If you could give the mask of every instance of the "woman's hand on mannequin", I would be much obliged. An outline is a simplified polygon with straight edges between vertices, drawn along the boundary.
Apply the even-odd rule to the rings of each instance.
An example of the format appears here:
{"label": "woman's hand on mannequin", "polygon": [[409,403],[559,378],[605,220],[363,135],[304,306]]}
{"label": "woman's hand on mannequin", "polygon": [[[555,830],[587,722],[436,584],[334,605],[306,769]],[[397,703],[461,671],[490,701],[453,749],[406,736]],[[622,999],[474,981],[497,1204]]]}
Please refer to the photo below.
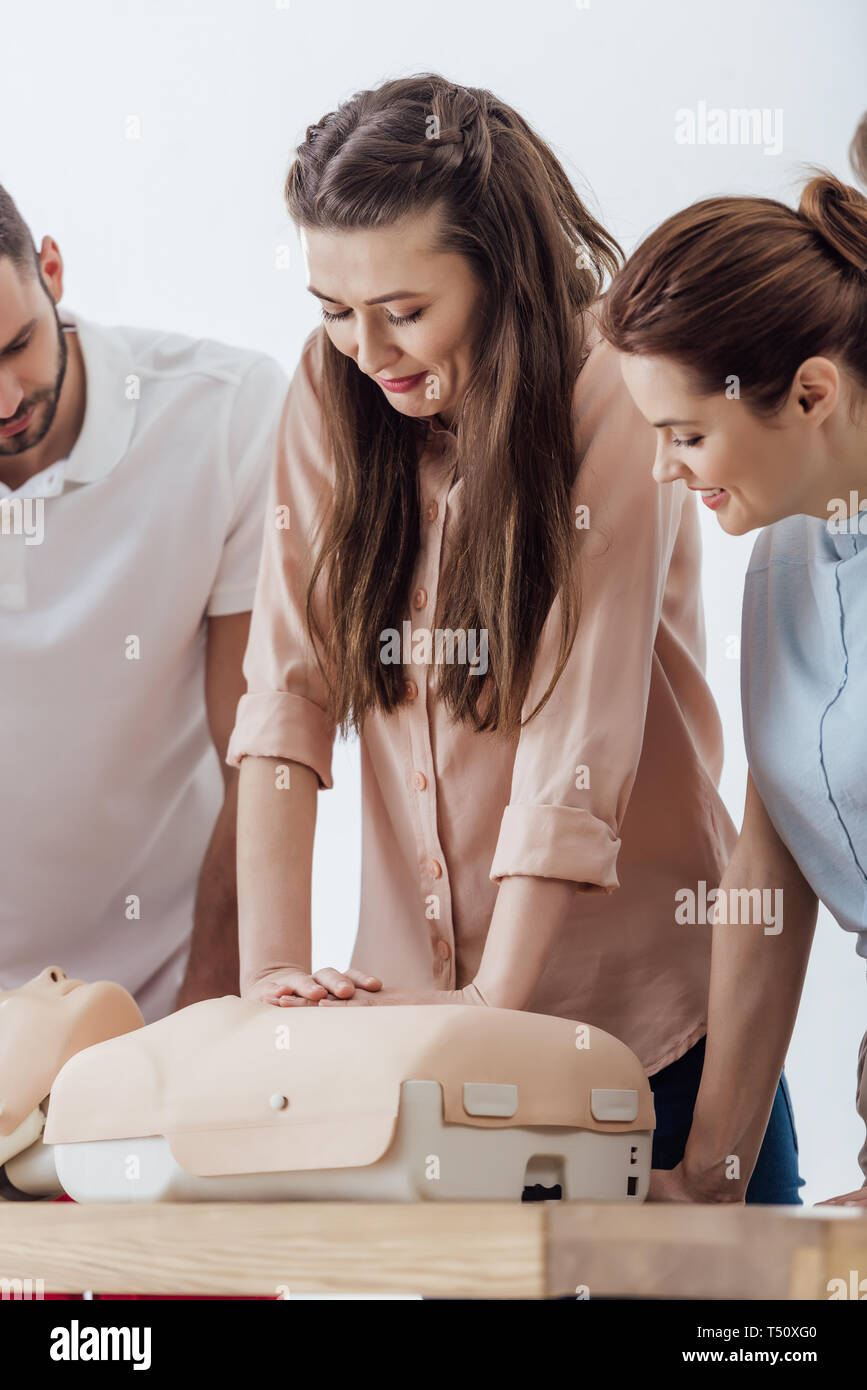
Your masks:
{"label": "woman's hand on mannequin", "polygon": [[331,997],[319,999],[320,1007],[345,1006],[427,1004],[435,1005],[454,1004],[469,1004],[487,1006],[487,1001],[475,984],[471,983],[461,989],[448,990],[389,987],[384,987],[373,993],[363,988],[356,989],[352,997],[343,999]]}
{"label": "woman's hand on mannequin", "polygon": [[814,1204],[818,1206],[828,1205],[857,1206],[867,1209],[867,1185],[857,1190]]}
{"label": "woman's hand on mannequin", "polygon": [[342,972],[329,967],[311,973],[297,966],[288,965],[263,972],[243,989],[243,997],[284,1007],[299,1007],[316,1005],[325,1000],[337,1003],[349,1003],[357,988],[373,995],[382,988],[382,981],[355,968]]}

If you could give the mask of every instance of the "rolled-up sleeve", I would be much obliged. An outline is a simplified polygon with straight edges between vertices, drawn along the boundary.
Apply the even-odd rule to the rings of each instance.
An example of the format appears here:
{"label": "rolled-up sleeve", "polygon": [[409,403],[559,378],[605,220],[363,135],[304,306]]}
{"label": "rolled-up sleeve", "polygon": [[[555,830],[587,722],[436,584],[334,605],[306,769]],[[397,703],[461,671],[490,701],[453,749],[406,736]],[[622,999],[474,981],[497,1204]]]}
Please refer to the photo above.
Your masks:
{"label": "rolled-up sleeve", "polygon": [[[581,612],[576,638],[567,663],[547,703],[520,731],[510,791],[490,872],[493,882],[515,874],[569,880],[588,890],[610,893],[620,886],[616,871],[621,831],[644,744],[655,645],[666,591],[681,582],[670,566],[687,495],[683,482],[659,486],[652,477],[655,433],[639,413],[623,384],[615,352],[604,342],[595,347],[578,378],[574,402],[580,466],[572,494],[576,541],[572,586]],[[546,691],[558,659],[563,606],[558,594],[543,629],[523,715],[525,720]]]}
{"label": "rolled-up sleeve", "polygon": [[[321,371],[321,338],[317,329],[306,341],[283,408],[272,466],[262,549],[248,643],[243,668],[248,690],[240,700],[225,761],[237,767],[245,756],[270,756],[302,763],[316,772],[322,788],[332,787],[331,765],[335,728],[327,713],[327,690],[306,625],[306,594],[313,563],[315,537],[333,490],[333,475],[317,389]],[[321,584],[317,586],[316,602],[321,603]]]}

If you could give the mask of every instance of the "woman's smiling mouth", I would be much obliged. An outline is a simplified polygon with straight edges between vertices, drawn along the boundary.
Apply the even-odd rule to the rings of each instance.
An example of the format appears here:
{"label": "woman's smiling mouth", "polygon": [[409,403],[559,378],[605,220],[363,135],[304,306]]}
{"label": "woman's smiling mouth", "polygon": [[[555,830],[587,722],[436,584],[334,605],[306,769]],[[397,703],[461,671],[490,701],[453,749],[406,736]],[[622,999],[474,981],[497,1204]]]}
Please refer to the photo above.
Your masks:
{"label": "woman's smiling mouth", "polygon": [[385,390],[392,393],[404,393],[413,389],[424,380],[426,373],[422,372],[409,376],[391,379],[379,377],[375,378]]}
{"label": "woman's smiling mouth", "polygon": [[698,492],[701,496],[703,503],[712,509],[716,509],[730,496],[725,488],[710,488],[694,487],[690,486],[689,490]]}

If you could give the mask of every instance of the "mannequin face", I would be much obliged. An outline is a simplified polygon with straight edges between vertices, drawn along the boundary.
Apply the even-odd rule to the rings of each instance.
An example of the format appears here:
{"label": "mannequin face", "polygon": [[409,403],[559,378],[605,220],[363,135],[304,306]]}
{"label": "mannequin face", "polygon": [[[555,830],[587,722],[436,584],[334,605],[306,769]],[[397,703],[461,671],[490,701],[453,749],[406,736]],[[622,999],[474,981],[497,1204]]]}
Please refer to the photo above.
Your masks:
{"label": "mannequin face", "polygon": [[5,1034],[10,1018],[18,1016],[22,1011],[40,1015],[50,1010],[55,1016],[61,1010],[67,1017],[71,1010],[80,1007],[79,1001],[66,1002],[72,993],[82,988],[86,991],[97,989],[96,985],[86,985],[80,980],[70,979],[60,967],[51,966],[21,986],[10,990],[0,990],[0,1029]]}
{"label": "mannequin face", "polygon": [[301,236],[308,274],[308,289],[320,300],[325,327],[332,344],[376,383],[390,406],[400,413],[421,419],[437,416],[449,426],[470,380],[480,328],[483,287],[465,256],[437,249],[439,214],[435,207],[387,227],[330,231],[303,228]]}
{"label": "mannequin face", "polygon": [[829,358],[810,358],[799,367],[782,410],[769,417],[757,414],[744,399],[729,399],[723,391],[710,396],[697,394],[687,374],[677,362],[661,357],[620,355],[623,379],[639,410],[657,430],[657,451],[652,475],[660,484],[682,479],[714,513],[723,531],[737,536],[797,513],[829,518],[829,500],[858,486],[858,451],[854,427],[850,424],[840,371]]}
{"label": "mannequin face", "polygon": [[58,1069],[74,1052],[104,1038],[139,1027],[143,1021],[133,998],[119,985],[106,981],[88,983],[69,978],[61,968],[52,966],[16,989],[0,990],[0,1134],[9,1132],[49,1093]]}

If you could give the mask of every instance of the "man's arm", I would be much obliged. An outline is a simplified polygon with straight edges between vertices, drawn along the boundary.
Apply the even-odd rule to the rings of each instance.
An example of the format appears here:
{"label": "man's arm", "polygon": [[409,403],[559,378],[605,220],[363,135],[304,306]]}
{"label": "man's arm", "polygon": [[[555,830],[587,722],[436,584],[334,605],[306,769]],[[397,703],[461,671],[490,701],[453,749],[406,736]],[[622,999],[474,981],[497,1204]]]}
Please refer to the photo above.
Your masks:
{"label": "man's arm", "polygon": [[238,771],[224,762],[239,700],[246,689],[241,668],[250,626],[250,612],[208,618],[205,689],[208,724],[220,762],[224,785],[224,799],[201,866],[195,903],[191,950],[186,972],[175,1007],[180,1008],[201,1000],[239,992],[239,970],[236,871],[236,831]]}

